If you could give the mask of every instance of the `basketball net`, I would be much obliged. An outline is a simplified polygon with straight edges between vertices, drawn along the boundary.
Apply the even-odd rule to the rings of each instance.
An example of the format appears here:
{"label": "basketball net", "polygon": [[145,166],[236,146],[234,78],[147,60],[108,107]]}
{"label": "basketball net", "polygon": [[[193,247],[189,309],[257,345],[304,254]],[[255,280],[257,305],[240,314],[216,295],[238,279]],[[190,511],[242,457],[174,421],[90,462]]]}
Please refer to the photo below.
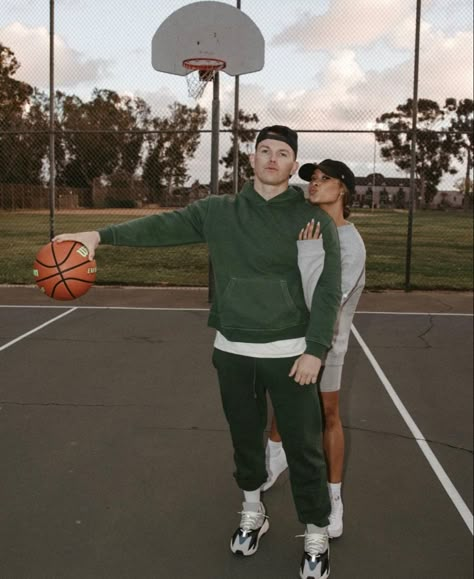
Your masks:
{"label": "basketball net", "polygon": [[216,72],[225,68],[225,61],[218,59],[191,58],[183,61],[183,66],[191,71],[186,77],[189,96],[197,100],[202,96],[206,87],[209,82],[213,81]]}
{"label": "basketball net", "polygon": [[187,85],[188,91],[188,95],[196,100],[198,100],[203,94],[206,87],[213,79],[216,71],[204,71],[198,70],[192,72],[186,76]]}

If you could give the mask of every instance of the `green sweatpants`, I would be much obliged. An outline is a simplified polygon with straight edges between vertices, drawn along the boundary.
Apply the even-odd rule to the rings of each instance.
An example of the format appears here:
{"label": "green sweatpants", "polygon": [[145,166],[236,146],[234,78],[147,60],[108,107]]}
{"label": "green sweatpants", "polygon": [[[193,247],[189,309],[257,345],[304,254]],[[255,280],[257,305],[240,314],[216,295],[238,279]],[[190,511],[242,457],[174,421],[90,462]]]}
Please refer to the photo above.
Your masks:
{"label": "green sweatpants", "polygon": [[320,404],[316,384],[301,386],[288,376],[296,357],[286,358],[254,358],[228,353],[214,348],[213,362],[218,374],[224,412],[230,427],[236,468],[234,475],[241,490],[252,491],[258,489],[266,480],[264,431],[267,423],[267,406],[266,391],[270,395],[288,463],[293,497],[299,520],[304,524],[313,524],[327,527],[330,510],[325,459],[322,446],[322,425]]}

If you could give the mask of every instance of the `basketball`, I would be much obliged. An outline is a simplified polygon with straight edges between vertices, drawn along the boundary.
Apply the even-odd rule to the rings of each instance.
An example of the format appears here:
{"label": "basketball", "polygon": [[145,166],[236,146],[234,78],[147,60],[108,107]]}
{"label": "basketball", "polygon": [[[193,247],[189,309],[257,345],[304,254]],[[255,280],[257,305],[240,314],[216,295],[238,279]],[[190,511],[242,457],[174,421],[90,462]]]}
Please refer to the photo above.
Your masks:
{"label": "basketball", "polygon": [[89,253],[87,248],[79,242],[71,241],[64,241],[60,243],[51,242],[42,247],[37,254],[33,267],[33,273],[36,283],[42,292],[55,300],[73,300],[85,294],[95,282],[97,268],[95,260],[89,260]]}

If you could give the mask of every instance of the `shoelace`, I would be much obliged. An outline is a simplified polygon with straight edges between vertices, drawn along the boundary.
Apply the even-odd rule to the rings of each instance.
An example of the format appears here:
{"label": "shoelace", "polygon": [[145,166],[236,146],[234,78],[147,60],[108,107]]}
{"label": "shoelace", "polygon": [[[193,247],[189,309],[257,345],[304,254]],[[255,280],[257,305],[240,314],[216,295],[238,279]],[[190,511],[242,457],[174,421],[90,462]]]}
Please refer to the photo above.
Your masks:
{"label": "shoelace", "polygon": [[241,515],[240,527],[244,532],[248,532],[253,530],[259,526],[258,524],[259,522],[258,518],[262,517],[267,520],[268,516],[263,513],[251,511],[242,511],[237,513]]}
{"label": "shoelace", "polygon": [[305,550],[311,557],[315,557],[322,553],[326,550],[327,546],[327,535],[323,534],[312,533],[310,534],[298,535],[295,537],[299,538],[303,537],[305,540]]}

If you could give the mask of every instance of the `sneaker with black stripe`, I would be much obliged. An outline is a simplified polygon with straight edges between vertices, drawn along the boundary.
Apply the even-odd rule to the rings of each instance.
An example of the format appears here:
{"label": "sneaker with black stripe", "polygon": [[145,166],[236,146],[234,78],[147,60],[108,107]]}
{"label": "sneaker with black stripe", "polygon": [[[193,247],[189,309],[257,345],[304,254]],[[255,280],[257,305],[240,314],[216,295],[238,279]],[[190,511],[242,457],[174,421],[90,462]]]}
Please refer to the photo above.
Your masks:
{"label": "sneaker with black stripe", "polygon": [[241,516],[240,525],[233,535],[230,542],[230,549],[235,554],[246,556],[254,555],[258,548],[260,539],[269,529],[269,523],[263,503],[253,503],[243,502],[243,510],[239,513]]}
{"label": "sneaker with black stripe", "polygon": [[326,579],[329,575],[330,571],[329,560],[329,538],[327,532],[317,533],[308,533],[306,532],[304,536],[305,542],[304,551],[300,568],[300,579]]}

